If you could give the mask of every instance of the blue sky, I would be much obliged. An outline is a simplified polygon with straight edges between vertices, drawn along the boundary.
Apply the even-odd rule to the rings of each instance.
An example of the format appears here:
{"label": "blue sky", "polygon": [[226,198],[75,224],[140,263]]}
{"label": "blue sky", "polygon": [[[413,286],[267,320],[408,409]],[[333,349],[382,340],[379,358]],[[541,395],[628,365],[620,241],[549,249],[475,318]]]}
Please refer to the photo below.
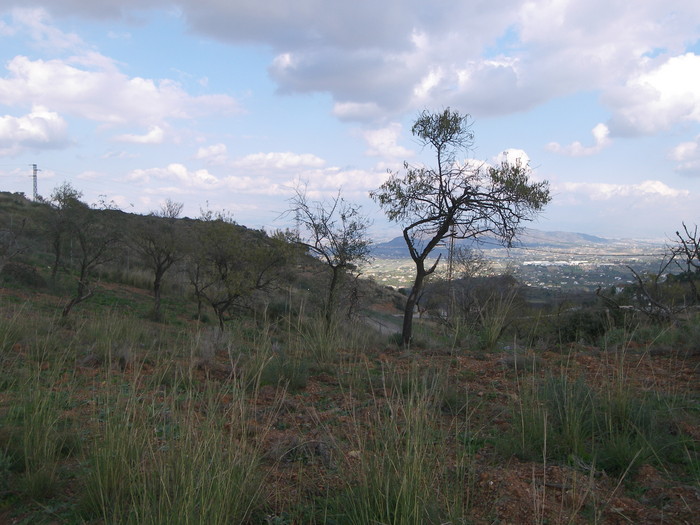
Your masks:
{"label": "blue sky", "polygon": [[422,109],[440,110],[447,106],[472,115],[476,144],[466,157],[493,164],[505,150],[530,160],[534,180],[550,180],[553,201],[532,226],[541,229],[575,231],[610,237],[667,238],[685,222],[691,225],[700,222],[700,7],[696,0],[630,2],[626,0],[463,1],[390,0],[385,2],[185,0],[0,0],[0,190],[32,193],[31,164],[39,165],[39,194],[46,196],[63,181],[71,182],[92,203],[104,195],[126,211],[144,213],[155,210],[168,198],[185,204],[185,214],[195,217],[203,207],[229,210],[240,224],[271,229],[287,226],[279,217],[299,180],[307,184],[311,198],[329,198],[339,191],[374,220],[373,233],[378,240],[399,235],[400,227],[388,223],[367,195],[406,160],[415,163],[432,161],[410,135],[411,124]]}

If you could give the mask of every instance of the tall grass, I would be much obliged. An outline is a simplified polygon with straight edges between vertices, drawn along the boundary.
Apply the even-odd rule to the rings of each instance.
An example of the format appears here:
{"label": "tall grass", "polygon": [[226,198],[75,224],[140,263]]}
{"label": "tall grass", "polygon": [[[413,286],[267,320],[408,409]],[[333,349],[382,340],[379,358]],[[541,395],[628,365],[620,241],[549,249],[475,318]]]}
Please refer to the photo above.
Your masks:
{"label": "tall grass", "polygon": [[589,385],[581,376],[572,378],[564,371],[557,375],[549,375],[542,380],[521,384],[517,402],[512,405],[512,428],[497,441],[501,451],[507,454],[514,453],[522,458],[535,460],[544,456],[546,460],[569,462],[573,465],[592,465],[613,475],[633,472],[646,461],[664,469],[675,463],[686,463],[687,439],[680,431],[672,413],[656,396],[643,394],[634,387],[626,373],[624,355],[622,350],[610,365],[609,377],[598,377],[596,388]]}
{"label": "tall grass", "polygon": [[155,392],[143,391],[140,375],[136,370],[129,385],[118,384],[106,392],[96,416],[99,428],[92,443],[90,464],[82,507],[86,516],[98,517],[107,522],[150,524],[204,523],[221,524],[246,522],[261,503],[263,472],[260,463],[260,446],[271,423],[253,428],[249,425],[251,400],[242,381],[194,383],[185,375],[176,371],[170,381]]}
{"label": "tall grass", "polygon": [[442,429],[435,424],[435,412],[440,406],[440,382],[434,375],[426,377],[414,368],[408,381],[385,376],[385,396],[374,400],[374,418],[371,423],[372,431],[368,433],[361,423],[356,423],[356,448],[349,459],[349,470],[356,474],[348,481],[346,489],[329,502],[327,513],[336,523],[361,524],[376,523],[391,524],[412,524],[445,523],[452,518],[464,519],[466,484],[471,482],[471,457],[465,447],[459,450],[453,462],[445,459],[447,444],[452,437],[449,429]]}
{"label": "tall grass", "polygon": [[20,493],[32,500],[42,501],[52,497],[56,492],[61,481],[59,471],[61,459],[76,452],[80,447],[80,436],[76,434],[64,412],[68,407],[74,384],[67,366],[73,351],[70,347],[55,355],[46,334],[23,332],[31,346],[29,351],[13,350],[15,356],[10,359],[10,349],[3,350],[3,364],[12,363],[13,380],[6,383],[6,395],[13,400],[0,427],[2,431],[0,443],[5,461],[16,474],[15,485]]}

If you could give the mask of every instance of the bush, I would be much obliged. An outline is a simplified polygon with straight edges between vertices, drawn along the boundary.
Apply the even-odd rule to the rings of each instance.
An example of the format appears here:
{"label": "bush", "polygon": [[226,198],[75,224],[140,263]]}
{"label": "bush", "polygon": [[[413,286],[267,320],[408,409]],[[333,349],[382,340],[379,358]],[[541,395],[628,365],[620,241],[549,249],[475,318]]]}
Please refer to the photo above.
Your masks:
{"label": "bush", "polygon": [[596,344],[611,326],[611,320],[608,315],[606,310],[590,308],[566,312],[559,316],[557,326],[558,336],[561,343],[580,343]]}
{"label": "bush", "polygon": [[5,283],[10,283],[23,286],[27,286],[33,288],[45,288],[47,285],[46,281],[33,266],[15,261],[10,261],[4,266],[0,272],[0,279]]}

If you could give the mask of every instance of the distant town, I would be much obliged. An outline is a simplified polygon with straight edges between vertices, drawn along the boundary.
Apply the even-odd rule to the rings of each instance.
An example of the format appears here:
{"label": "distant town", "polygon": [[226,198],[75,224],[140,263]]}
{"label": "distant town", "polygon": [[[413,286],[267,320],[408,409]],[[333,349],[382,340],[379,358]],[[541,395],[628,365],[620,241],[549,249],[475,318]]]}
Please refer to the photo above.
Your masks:
{"label": "distant town", "polygon": [[[665,250],[665,243],[661,241],[619,240],[610,240],[579,234],[571,234],[560,232],[540,232],[528,230],[529,235],[524,237],[520,245],[507,249],[488,241],[479,247],[490,266],[488,272],[492,274],[512,273],[519,281],[528,286],[550,289],[592,291],[600,287],[621,286],[635,281],[630,267],[640,274],[646,272],[657,272]],[[374,252],[374,260],[363,271],[364,276],[372,278],[379,283],[397,288],[410,287],[415,271],[415,266],[409,256],[400,249],[400,243],[397,239],[377,246]],[[435,258],[442,253],[436,277],[447,278],[449,254],[446,248],[435,251]],[[456,267],[453,272],[454,277],[459,277]]]}

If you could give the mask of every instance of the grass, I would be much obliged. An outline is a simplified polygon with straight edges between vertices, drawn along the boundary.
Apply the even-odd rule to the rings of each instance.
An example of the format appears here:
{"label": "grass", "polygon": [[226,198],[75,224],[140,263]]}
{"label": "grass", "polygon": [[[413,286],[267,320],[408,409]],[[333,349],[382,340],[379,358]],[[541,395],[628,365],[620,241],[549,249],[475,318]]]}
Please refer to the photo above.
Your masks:
{"label": "grass", "polygon": [[[449,487],[442,483],[443,476],[448,474],[437,444],[447,440],[447,435],[431,423],[436,408],[439,403],[439,390],[437,382],[413,369],[408,378],[384,381],[388,390],[384,405],[376,400],[374,425],[375,430],[369,438],[361,432],[362,425],[356,422],[357,434],[352,458],[357,460],[357,478],[332,500],[328,512],[330,517],[338,523],[358,524],[375,523],[400,524],[444,523],[450,514],[463,511],[462,496],[464,492],[465,472],[469,470],[464,454],[460,454]],[[436,494],[436,486],[446,491]]]}
{"label": "grass", "polygon": [[[587,516],[600,522],[610,517],[614,496],[644,494],[632,481],[641,464],[653,465],[674,484],[700,484],[698,443],[683,425],[698,425],[697,396],[683,383],[647,384],[662,377],[665,369],[694,371],[694,363],[681,356],[654,357],[644,348],[635,354],[630,344],[615,344],[599,354],[597,372],[586,369],[584,355],[555,356],[556,368],[541,366],[531,370],[504,371],[498,364],[499,353],[461,353],[449,344],[432,355],[404,351],[352,324],[340,324],[327,330],[320,320],[288,316],[245,318],[230,323],[226,332],[194,326],[153,323],[101,305],[95,315],[79,316],[67,327],[31,304],[3,303],[0,325],[0,516],[20,522],[111,523],[477,523],[512,520],[517,514],[502,514],[505,503],[518,492],[509,488],[532,473],[522,518],[535,523],[565,522]],[[639,390],[638,373],[653,365],[667,367],[644,377],[647,392]],[[553,483],[571,487],[567,496],[554,496]],[[428,329],[420,335],[431,346]],[[564,473],[553,480],[552,467]]]}
{"label": "grass", "polygon": [[580,376],[573,379],[563,371],[558,375],[549,374],[542,380],[534,380],[520,385],[517,402],[512,405],[513,428],[498,441],[503,454],[514,453],[524,459],[536,459],[540,457],[553,461],[592,465],[614,476],[635,472],[642,463],[650,463],[664,470],[675,464],[686,463],[683,453],[687,445],[687,438],[680,432],[672,412],[656,396],[643,394],[636,390],[627,378],[623,362],[620,358],[611,378],[602,382],[599,388],[594,388]]}

